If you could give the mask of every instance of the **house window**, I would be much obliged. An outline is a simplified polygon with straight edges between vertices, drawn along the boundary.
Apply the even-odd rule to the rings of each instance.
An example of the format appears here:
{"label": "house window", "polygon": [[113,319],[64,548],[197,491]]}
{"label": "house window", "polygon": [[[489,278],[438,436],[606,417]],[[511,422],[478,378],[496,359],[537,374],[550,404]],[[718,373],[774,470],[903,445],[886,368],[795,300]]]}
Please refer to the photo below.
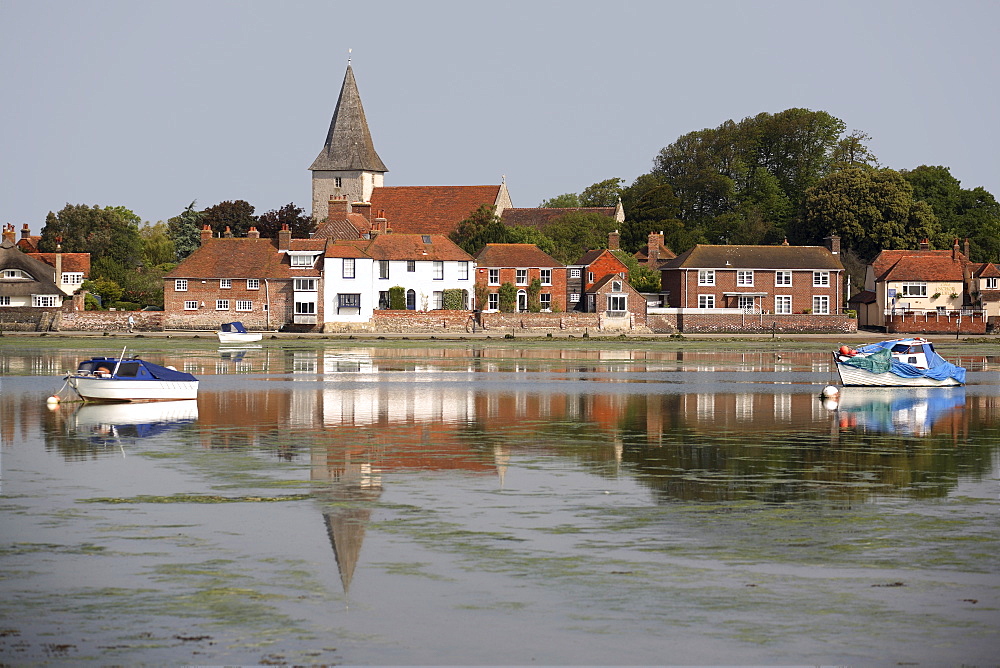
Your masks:
{"label": "house window", "polygon": [[578,279],[581,278],[581,269],[577,268],[571,268],[569,273],[569,277],[574,279]]}
{"label": "house window", "polygon": [[775,271],[775,286],[792,286],[792,271],[783,271]]}
{"label": "house window", "polygon": [[818,295],[813,297],[813,308],[812,310],[814,314],[830,314],[829,305],[829,296],[823,295]]}
{"label": "house window", "polygon": [[246,288],[249,290],[258,290],[260,286],[260,279],[253,278],[255,279],[246,279]]}
{"label": "house window", "polygon": [[927,286],[926,282],[904,282],[902,285],[902,292],[901,296],[906,297],[927,297]]}
{"label": "house window", "polygon": [[316,291],[316,279],[310,278],[296,278],[294,281],[294,291]]}
{"label": "house window", "polygon": [[540,299],[540,305],[541,309],[547,311],[551,310],[551,293],[542,293],[539,295]]}
{"label": "house window", "polygon": [[409,289],[406,293],[406,310],[416,310],[416,303],[415,299],[416,297],[414,289]]}
{"label": "house window", "polygon": [[[315,315],[316,311],[316,303],[311,301],[295,301],[294,310],[295,315]],[[342,297],[345,295],[339,295]]]}
{"label": "house window", "polygon": [[443,309],[443,291],[434,291],[432,294],[432,309]]}
{"label": "house window", "polygon": [[715,270],[699,270],[698,275],[698,285],[715,285]]}
{"label": "house window", "polygon": [[0,296],[0,306],[9,306],[11,305],[11,301],[9,296]]}
{"label": "house window", "polygon": [[753,296],[743,295],[738,296],[738,308],[748,312],[753,310],[755,306],[755,299]]}
{"label": "house window", "polygon": [[390,300],[388,291],[380,291],[379,294],[378,309],[384,310],[389,309]]}
{"label": "house window", "polygon": [[830,282],[829,277],[829,272],[819,271],[813,271],[813,287],[825,287],[829,286]]}
{"label": "house window", "polygon": [[516,269],[516,285],[527,285],[528,277],[528,269]]}
{"label": "house window", "polygon": [[415,272],[415,261],[413,260],[407,260],[406,263],[406,271],[411,273]]}
{"label": "house window", "polygon": [[389,279],[389,260],[378,260],[379,272],[379,279]]}
{"label": "house window", "polygon": [[433,270],[433,280],[443,280],[444,276],[444,272],[443,261],[434,261],[432,266]]}
{"label": "house window", "polygon": [[500,281],[500,269],[488,269],[488,285],[499,285]]}
{"label": "house window", "polygon": [[342,187],[342,177],[334,177],[335,187],[340,188]]}
{"label": "house window", "polygon": [[252,306],[253,302],[249,300],[237,300],[235,311],[252,311]]}
{"label": "house window", "polygon": [[45,308],[58,306],[57,300],[57,296],[53,295],[33,295],[33,307],[38,307]]}
{"label": "house window", "polygon": [[4,273],[3,277],[7,279],[31,279],[31,276],[24,272],[18,269],[6,269]]}
{"label": "house window", "polygon": [[993,277],[995,278],[986,278],[985,280],[984,289],[991,290],[998,289],[998,282],[1000,279]]}
{"label": "house window", "polygon": [[622,292],[622,285],[623,285],[621,281],[612,281],[612,292]]}
{"label": "house window", "polygon": [[292,255],[291,258],[290,265],[294,267],[311,267],[314,262],[314,256],[310,255]]}
{"label": "house window", "polygon": [[351,279],[355,278],[355,258],[343,258],[342,277],[346,279]]}
{"label": "house window", "polygon": [[540,281],[542,285],[552,285],[552,269],[540,269]]}
{"label": "house window", "polygon": [[198,301],[192,300],[190,301],[184,301],[184,310],[198,310]]}
{"label": "house window", "polygon": [[82,283],[83,279],[83,272],[64,272],[62,276],[62,284],[67,285],[78,285]]}
{"label": "house window", "polygon": [[232,285],[232,283],[231,279],[220,279],[220,289],[231,289]]}
{"label": "house window", "polygon": [[487,309],[493,311],[498,310],[499,306],[499,297],[498,293],[489,293],[488,298],[488,304]]}
{"label": "house window", "polygon": [[185,279],[175,279],[175,291],[188,291],[188,281]]}
{"label": "house window", "polygon": [[577,303],[580,301],[581,295],[580,293],[571,293],[569,297],[570,304],[571,303]]}
{"label": "house window", "polygon": [[426,244],[428,244],[432,243],[432,240],[430,235],[422,235],[422,242]]}
{"label": "house window", "polygon": [[[342,308],[360,308],[360,293],[338,293],[338,306]],[[311,302],[313,310],[308,313],[315,313],[315,303]]]}
{"label": "house window", "polygon": [[594,272],[588,272],[588,275],[587,282],[591,284],[594,282],[595,276]]}
{"label": "house window", "polygon": [[737,286],[754,286],[754,272],[751,270],[737,270]]}
{"label": "house window", "polygon": [[707,308],[715,308],[715,296],[710,294],[703,294],[698,296],[698,308],[706,309]]}
{"label": "house window", "polygon": [[469,265],[468,261],[459,261],[458,264],[458,280],[468,280],[469,276]]}
{"label": "house window", "polygon": [[229,310],[230,306],[230,301],[226,299],[216,300],[216,310]]}
{"label": "house window", "polygon": [[781,295],[779,296],[775,296],[775,314],[792,314],[792,297],[789,295]]}
{"label": "house window", "polygon": [[627,297],[623,294],[621,295],[608,295],[607,297],[608,311],[613,312],[624,312],[626,309],[626,303]]}

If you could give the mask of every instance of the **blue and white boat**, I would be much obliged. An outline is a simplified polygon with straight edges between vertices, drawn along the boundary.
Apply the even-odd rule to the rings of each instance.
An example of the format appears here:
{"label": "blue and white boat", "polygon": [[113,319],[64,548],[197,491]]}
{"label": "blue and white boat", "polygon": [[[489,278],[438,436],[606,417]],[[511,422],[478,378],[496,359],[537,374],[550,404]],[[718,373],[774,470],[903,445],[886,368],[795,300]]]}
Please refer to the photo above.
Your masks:
{"label": "blue and white boat", "polygon": [[121,357],[93,357],[80,363],[77,370],[66,375],[66,383],[85,401],[127,402],[148,401],[183,400],[196,399],[199,382],[194,375],[168,367],[161,366],[135,357],[124,357],[124,351]]}
{"label": "blue and white boat", "polygon": [[929,387],[944,387],[965,385],[966,369],[946,361],[934,349],[933,345],[924,338],[899,338],[863,346],[855,350],[844,346],[833,353],[837,369],[844,386]]}
{"label": "blue and white boat", "polygon": [[222,323],[220,330],[216,332],[220,343],[240,343],[253,342],[262,340],[262,333],[256,332],[248,332],[242,323],[238,322]]}

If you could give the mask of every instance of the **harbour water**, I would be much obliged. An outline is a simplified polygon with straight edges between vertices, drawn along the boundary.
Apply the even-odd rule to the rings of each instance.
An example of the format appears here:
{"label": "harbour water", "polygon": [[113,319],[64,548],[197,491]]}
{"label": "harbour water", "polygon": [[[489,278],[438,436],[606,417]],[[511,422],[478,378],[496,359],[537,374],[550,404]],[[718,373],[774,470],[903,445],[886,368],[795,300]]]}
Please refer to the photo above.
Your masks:
{"label": "harbour water", "polygon": [[996,665],[1000,642],[1000,362],[990,351],[962,348],[960,361],[970,368],[968,387],[930,391],[846,388],[839,401],[823,401],[818,392],[833,379],[829,353],[820,347],[602,342],[378,343],[286,340],[245,348],[161,341],[130,342],[130,350],[201,377],[199,400],[137,405],[45,404],[80,357],[120,350],[80,350],[78,343],[4,337],[0,353],[0,665],[251,664],[731,664]]}

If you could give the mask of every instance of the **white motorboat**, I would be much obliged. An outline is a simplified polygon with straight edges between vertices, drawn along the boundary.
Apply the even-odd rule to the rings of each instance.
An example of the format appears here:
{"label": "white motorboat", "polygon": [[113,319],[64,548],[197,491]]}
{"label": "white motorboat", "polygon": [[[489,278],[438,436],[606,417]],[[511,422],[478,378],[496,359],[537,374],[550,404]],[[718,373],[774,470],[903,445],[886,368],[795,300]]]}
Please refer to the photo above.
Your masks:
{"label": "white motorboat", "polygon": [[66,376],[66,383],[85,401],[130,402],[193,399],[197,397],[199,381],[194,375],[171,368],[158,365],[135,357],[123,358],[94,357],[80,363],[78,369]]}
{"label": "white motorboat", "polygon": [[263,336],[261,332],[248,332],[241,322],[222,323],[219,331],[216,332],[220,343],[242,343],[253,342],[262,340]]}
{"label": "white motorboat", "polygon": [[966,369],[946,361],[934,349],[930,342],[922,338],[900,338],[863,346],[855,350],[845,345],[833,353],[837,369],[844,386],[926,387],[943,387],[965,385]]}

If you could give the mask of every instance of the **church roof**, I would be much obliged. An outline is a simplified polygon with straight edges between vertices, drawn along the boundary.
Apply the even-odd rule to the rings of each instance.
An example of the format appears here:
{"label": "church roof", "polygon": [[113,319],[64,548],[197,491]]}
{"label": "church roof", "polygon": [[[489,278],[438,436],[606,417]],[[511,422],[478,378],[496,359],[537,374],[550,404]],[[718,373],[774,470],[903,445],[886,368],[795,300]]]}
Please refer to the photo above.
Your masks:
{"label": "church roof", "polygon": [[314,170],[387,172],[387,168],[375,151],[354,76],[352,68],[348,65],[340,94],[323,148],[309,169]]}
{"label": "church roof", "polygon": [[504,185],[461,186],[409,186],[377,187],[373,189],[371,197],[372,209],[388,220],[389,228],[395,233],[440,234],[448,235],[455,230],[460,222],[468,217],[484,203],[495,207],[501,197]]}
{"label": "church roof", "polygon": [[543,231],[557,219],[571,213],[595,213],[609,217],[614,219],[616,212],[616,207],[576,207],[566,208],[538,207],[536,208],[505,208],[501,215],[501,219],[505,225],[514,226],[531,227]]}

